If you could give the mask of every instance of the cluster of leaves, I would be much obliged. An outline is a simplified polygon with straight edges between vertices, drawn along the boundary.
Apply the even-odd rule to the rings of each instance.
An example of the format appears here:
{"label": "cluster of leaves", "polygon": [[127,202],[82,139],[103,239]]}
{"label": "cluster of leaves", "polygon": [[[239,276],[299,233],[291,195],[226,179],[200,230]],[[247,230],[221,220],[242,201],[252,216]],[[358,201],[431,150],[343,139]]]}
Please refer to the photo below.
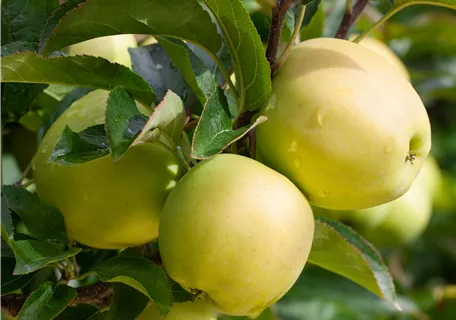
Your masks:
{"label": "cluster of leaves", "polygon": [[[262,45],[269,35],[270,11],[252,1],[214,0],[197,1],[121,0],[70,0],[59,6],[59,0],[3,0],[2,5],[2,126],[14,129],[17,123],[36,132],[39,141],[57,117],[75,101],[94,89],[110,90],[105,124],[91,127],[79,133],[65,128],[51,160],[67,165],[88,161],[109,154],[116,161],[134,144],[157,139],[174,149],[190,167],[196,160],[208,158],[229,147],[248,155],[249,141],[237,142],[256,126],[267,119],[257,112],[268,102],[271,91],[270,68]],[[149,302],[153,301],[164,316],[174,303],[195,299],[167,276],[157,259],[156,243],[118,251],[87,248],[68,241],[61,214],[38,198],[31,189],[18,186],[4,186],[2,190],[2,305],[23,299],[17,319],[135,319]],[[397,297],[392,277],[378,251],[347,226],[324,219],[318,219],[309,263],[299,281],[274,310],[284,319],[367,319],[397,315],[401,308],[407,314],[416,314],[419,309],[411,298]],[[302,1],[307,7],[302,24],[298,25],[300,7],[293,8],[287,13],[282,41],[290,42],[295,28],[299,28],[301,40],[334,35],[343,13],[345,1]],[[129,49],[133,70],[98,57],[65,55],[65,47],[91,38],[122,33],[154,35],[158,44]],[[415,49],[403,53],[406,59],[417,66],[416,80],[421,93],[429,96],[430,105],[453,99],[450,88],[425,85],[429,76],[420,75],[419,60],[437,54],[431,72],[448,71],[449,67],[439,66],[442,52],[429,52],[436,46],[423,46],[427,39],[409,36],[409,24],[394,20],[385,29],[386,40],[393,42],[405,37],[417,42],[413,45],[425,51],[418,57]],[[88,298],[85,289],[98,285],[96,298]],[[149,117],[141,113],[136,102],[153,111]],[[408,1],[395,1],[392,11]],[[445,43],[446,52],[452,53],[450,44]],[[230,79],[231,72],[235,74],[236,85]],[[439,0],[446,5],[453,0]],[[443,144],[441,154],[448,154]],[[106,304],[103,293],[110,299]]]}

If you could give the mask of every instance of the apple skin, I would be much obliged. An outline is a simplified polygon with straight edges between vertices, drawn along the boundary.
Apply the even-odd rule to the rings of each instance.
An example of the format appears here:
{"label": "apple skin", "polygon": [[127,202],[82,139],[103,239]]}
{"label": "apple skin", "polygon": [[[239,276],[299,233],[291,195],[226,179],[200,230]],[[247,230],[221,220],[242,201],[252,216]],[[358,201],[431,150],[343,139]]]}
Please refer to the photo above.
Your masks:
{"label": "apple skin", "polygon": [[[383,57],[393,66],[410,82],[410,76],[404,64],[401,60],[392,49],[389,48],[386,44],[379,40],[371,37],[367,37],[360,41],[359,44],[366,47],[370,49],[379,55]],[[358,35],[352,35],[348,40],[354,40]]]}
{"label": "apple skin", "polygon": [[365,210],[364,215],[373,217],[380,215],[380,220],[375,226],[360,226],[361,234],[369,241],[377,247],[392,247],[409,244],[417,238],[424,230],[428,224],[432,214],[432,195],[426,181],[425,171],[422,170],[409,190],[401,197],[389,203],[373,208]]}
{"label": "apple skin", "polygon": [[[108,155],[85,163],[73,165],[64,165],[47,162],[66,124],[74,131],[79,132],[90,126],[104,123],[107,99],[110,92],[97,89],[77,101],[59,117],[46,134],[33,161],[35,181],[38,195],[46,202],[60,210],[64,217],[67,233],[70,238],[90,247],[106,249],[114,249],[143,244],[158,237],[159,217],[165,201],[173,186],[183,173],[180,160],[170,149],[157,142],[146,143],[134,146],[116,162]],[[138,104],[141,111],[145,114],[151,113]]]}
{"label": "apple skin", "polygon": [[437,163],[433,157],[429,156],[426,160],[419,174],[410,188],[404,195],[397,199],[388,203],[370,208],[351,211],[338,211],[312,207],[315,216],[321,216],[340,221],[350,225],[374,245],[378,247],[391,247],[405,245],[413,241],[421,234],[428,224],[432,213],[433,194],[435,193],[439,179]]}
{"label": "apple skin", "polygon": [[178,183],[167,200],[161,216],[159,231],[159,247],[165,269],[170,277],[188,291],[201,290],[206,300],[222,313],[237,316],[257,317],[263,310],[277,301],[291,288],[300,274],[307,260],[313,239],[314,223],[312,211],[307,201],[300,191],[285,177],[254,160],[234,154],[222,154],[201,162],[186,174]]}
{"label": "apple skin", "polygon": [[[422,102],[413,87],[383,58],[366,47],[344,40],[328,38],[307,40],[292,49],[288,58],[273,79],[273,95],[269,104],[262,112],[269,120],[257,127],[257,150],[266,165],[283,174],[297,185],[313,205],[333,210],[349,210],[366,208],[389,202],[403,195],[411,186],[430,150],[431,144],[431,135],[429,119]],[[415,160],[409,161],[411,155]]]}
{"label": "apple skin", "polygon": [[[174,303],[170,311],[165,318],[165,320],[217,320],[217,315],[215,311],[211,308],[202,300],[198,300],[194,302]],[[151,303],[135,320],[161,320],[163,319],[155,304]]]}
{"label": "apple skin", "polygon": [[131,34],[119,34],[121,35],[106,36],[92,39],[72,45],[70,48],[70,55],[89,55],[101,57],[113,62],[121,64],[131,68],[131,59],[127,48],[133,48],[137,47],[137,42],[135,36]]}

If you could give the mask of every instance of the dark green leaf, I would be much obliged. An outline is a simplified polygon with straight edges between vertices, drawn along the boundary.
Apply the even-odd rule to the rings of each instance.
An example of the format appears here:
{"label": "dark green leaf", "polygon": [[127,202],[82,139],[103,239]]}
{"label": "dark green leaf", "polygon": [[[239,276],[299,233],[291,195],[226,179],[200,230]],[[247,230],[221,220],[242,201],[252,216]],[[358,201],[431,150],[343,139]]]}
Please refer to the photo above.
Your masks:
{"label": "dark green leaf", "polygon": [[100,124],[88,128],[78,133],[74,132],[66,125],[56,145],[53,153],[49,160],[50,161],[66,165],[82,163],[102,157],[110,153],[109,145],[104,125]]}
{"label": "dark green leaf", "polygon": [[57,240],[63,242],[68,242],[63,217],[57,209],[46,204],[35,194],[33,194],[22,188],[10,186],[4,186],[2,189],[3,196],[5,201],[11,210],[18,214],[25,226],[33,237],[43,240]]}
{"label": "dark green leaf", "polygon": [[96,314],[100,311],[97,307],[87,304],[80,304],[75,307],[68,307],[54,319],[57,320],[87,320]]}
{"label": "dark green leaf", "polygon": [[59,22],[67,13],[75,8],[80,4],[85,2],[88,0],[66,0],[58,9],[53,12],[46,22],[41,33],[40,41],[39,46],[40,52],[42,52],[47,41],[52,34],[52,32]]}
{"label": "dark green leaf", "polygon": [[160,44],[154,44],[145,47],[129,48],[132,61],[132,68],[135,72],[143,77],[150,85],[156,93],[155,102],[157,105],[164,97],[169,89],[181,97],[187,107],[190,107],[194,105],[196,100],[195,95],[185,81],[181,73],[164,49]]}
{"label": "dark green leaf", "polygon": [[39,272],[36,272],[24,275],[20,275],[16,276],[12,274],[15,266],[15,260],[10,258],[6,258],[2,257],[1,266],[1,294],[4,295],[17,290],[21,288],[30,282]]}
{"label": "dark green leaf", "polygon": [[372,245],[350,228],[341,223],[320,217],[315,220],[315,230],[313,243],[308,262],[316,265],[343,276],[364,287],[385,300],[392,302],[396,301],[396,293],[392,278],[378,251]]}
{"label": "dark green leaf", "polygon": [[184,79],[196,95],[203,106],[207,99],[214,90],[217,85],[213,73],[193,52],[184,42],[175,39],[162,37],[157,37],[157,41],[165,50],[180,71]]}
{"label": "dark green leaf", "polygon": [[30,273],[44,267],[49,264],[76,255],[82,249],[74,247],[67,250],[66,246],[60,243],[55,243],[38,240],[20,240],[16,241],[11,241],[11,246],[16,258],[16,265],[14,271],[15,275]]}
{"label": "dark green leaf", "polygon": [[108,311],[99,311],[99,312],[95,314],[89,318],[87,319],[90,320],[106,320]]}
{"label": "dark green leaf", "polygon": [[170,0],[166,1],[158,0],[132,0],[128,1],[120,0],[92,0],[66,14],[61,20],[44,46],[44,53],[46,54],[75,43],[81,42],[96,37],[120,34],[145,34],[170,36],[187,40],[194,43],[198,43],[215,54],[218,50],[221,42],[215,26],[212,22],[208,13],[204,11],[197,1],[190,1]]}
{"label": "dark green leaf", "polygon": [[1,198],[1,222],[6,232],[8,237],[12,237],[12,236],[14,232],[14,227],[11,216],[11,212],[7,203],[4,195],[2,195]]}
{"label": "dark green leaf", "polygon": [[206,5],[210,8],[212,12],[218,21],[226,42],[233,58],[237,84],[239,89],[240,105],[240,109],[255,110],[264,106],[267,102],[271,93],[271,89],[270,68],[265,56],[263,46],[260,38],[247,12],[243,6],[241,0],[205,0]]}
{"label": "dark green leaf", "polygon": [[232,122],[228,106],[227,100],[222,90],[218,87],[209,98],[206,104],[193,137],[192,146],[192,150],[191,157],[197,159],[203,159],[208,158],[221,152],[228,146],[239,139],[257,125],[265,121],[266,117],[262,116],[257,119],[252,125],[234,130],[232,128]]}
{"label": "dark green leaf", "polygon": [[27,320],[31,319],[36,320],[46,320],[53,319],[65,309],[71,301],[75,298],[77,294],[75,289],[65,285],[56,285],[51,282],[46,282],[37,290],[31,294],[25,302],[20,311],[17,318],[19,320]]}
{"label": "dark green leaf", "polygon": [[1,58],[1,81],[6,82],[37,83],[56,83],[70,85],[91,87],[101,89],[110,90],[119,85],[123,86],[137,99],[147,105],[151,105],[155,97],[150,87],[143,79],[128,68],[122,65],[112,63],[102,58],[88,56],[62,57],[46,58],[33,53],[24,53]]}
{"label": "dark green leaf", "polygon": [[[2,239],[1,243],[1,258],[14,258],[14,254],[10,247],[10,241],[7,237],[6,241]],[[3,238],[4,227],[2,224],[2,238]]]}
{"label": "dark green leaf", "polygon": [[114,295],[111,301],[111,304],[107,316],[107,320],[134,320],[140,315],[147,305],[149,298],[137,290],[127,285],[121,283],[117,283],[113,285],[114,289]]}
{"label": "dark green leaf", "polygon": [[142,115],[136,105],[136,103],[125,88],[119,86],[115,88],[110,92],[107,104],[106,117],[106,131],[113,159],[117,160],[126,152],[146,123],[147,119],[144,115]]}
{"label": "dark green leaf", "polygon": [[[303,28],[309,25],[317,12],[319,8],[321,1],[322,0],[303,0],[302,3],[303,5],[307,5],[306,7],[306,11],[304,17],[302,25],[301,23],[301,28]],[[308,3],[303,3],[306,2]]]}
{"label": "dark green leaf", "polygon": [[155,302],[158,308],[164,316],[170,309],[173,301],[171,288],[166,274],[164,270],[145,258],[119,257],[114,257],[92,271],[96,272],[102,281],[111,282],[121,282],[134,288],[142,293]]}
{"label": "dark green leaf", "polygon": [[12,55],[17,53],[30,51],[32,52],[36,50],[36,43],[18,41],[14,42],[4,45],[1,46],[1,55],[2,57]]}
{"label": "dark green leaf", "polygon": [[152,115],[150,116],[142,130],[136,138],[134,144],[140,143],[148,140],[149,136],[153,131],[155,129],[159,129],[159,132],[164,134],[171,139],[176,144],[179,140],[184,128],[185,120],[185,111],[181,98],[173,92],[170,89],[162,101],[155,109]]}
{"label": "dark green leaf", "polygon": [[41,30],[45,23],[47,18],[51,15],[53,11],[59,7],[59,0],[3,0],[1,3],[1,41],[2,45],[16,41],[33,42],[38,42],[40,36]]}
{"label": "dark green leaf", "polygon": [[182,286],[170,278],[168,278],[169,282],[171,285],[173,296],[173,303],[183,302],[194,301],[195,297],[195,295],[189,292],[182,288]]}

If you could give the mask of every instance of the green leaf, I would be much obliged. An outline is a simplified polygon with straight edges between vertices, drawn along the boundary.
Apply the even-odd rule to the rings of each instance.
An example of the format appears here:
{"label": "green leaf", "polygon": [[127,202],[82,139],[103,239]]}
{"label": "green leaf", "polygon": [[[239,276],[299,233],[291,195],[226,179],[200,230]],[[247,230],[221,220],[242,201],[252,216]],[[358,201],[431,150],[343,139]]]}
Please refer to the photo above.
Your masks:
{"label": "green leaf", "polygon": [[30,282],[38,273],[38,272],[22,275],[17,276],[13,275],[13,271],[15,266],[15,260],[10,258],[6,258],[2,257],[1,268],[1,294],[4,295],[17,290],[21,288]]}
{"label": "green leaf", "polygon": [[129,148],[136,137],[143,128],[146,123],[147,119],[144,115],[142,115],[136,105],[135,101],[123,87],[120,86],[113,89],[110,93],[108,98],[106,114],[106,131],[113,159],[118,160]]}
{"label": "green leaf", "polygon": [[71,257],[78,253],[83,249],[74,247],[66,250],[66,246],[60,243],[55,243],[38,240],[19,240],[17,241],[11,241],[11,246],[16,258],[16,265],[14,271],[15,275],[31,273],[32,272],[42,268],[51,263],[59,261],[63,259]]}
{"label": "green leaf", "polygon": [[3,240],[4,236],[4,232],[5,234],[7,233],[4,231],[4,227],[2,224],[2,239],[0,248],[1,250],[1,258],[14,258],[14,254],[10,247],[10,241],[6,235],[6,239],[7,240]]}
{"label": "green leaf", "polygon": [[16,41],[33,42],[38,42],[39,40],[41,30],[46,21],[53,11],[59,7],[59,0],[3,0],[1,3],[1,41],[2,45]]}
{"label": "green leaf", "polygon": [[35,194],[33,194],[22,188],[11,186],[4,186],[2,189],[3,196],[5,201],[11,210],[18,214],[28,230],[33,237],[43,240],[57,240],[63,242],[68,242],[63,216],[61,214],[57,209],[46,204]]}
{"label": "green leaf", "polygon": [[96,37],[120,34],[148,34],[156,36],[161,35],[184,39],[191,42],[200,44],[216,55],[220,47],[221,41],[215,26],[212,22],[208,13],[201,7],[197,1],[163,0],[131,0],[127,1],[121,0],[92,0],[67,13],[61,20],[44,46],[43,53],[47,54],[61,48]]}
{"label": "green leaf", "polygon": [[385,300],[392,302],[396,301],[396,293],[392,278],[378,251],[372,245],[350,228],[341,223],[320,217],[315,220],[315,230],[313,243],[308,262],[343,276],[364,287]]}
{"label": "green leaf", "polygon": [[80,4],[85,2],[88,0],[67,0],[62,4],[61,4],[59,8],[53,12],[46,22],[46,23],[41,32],[39,47],[40,52],[42,52],[47,41],[52,34],[52,32],[62,18],[70,11],[76,8]]}
{"label": "green leaf", "polygon": [[46,58],[33,53],[24,53],[1,58],[1,81],[6,82],[35,83],[56,83],[70,85],[91,87],[101,89],[110,90],[119,85],[123,86],[137,99],[147,105],[151,105],[155,97],[150,87],[143,79],[128,68],[122,65],[112,63],[102,58],[89,56],[61,57]]}
{"label": "green leaf", "polygon": [[[11,215],[11,212],[7,203],[4,195],[2,195],[1,198],[1,220],[2,226],[7,234],[8,238],[12,237],[14,232],[14,227]],[[4,159],[1,160],[4,161]]]}
{"label": "green leaf", "polygon": [[186,107],[193,107],[195,104],[196,96],[186,82],[179,70],[161,45],[157,43],[149,46],[133,48],[129,48],[129,52],[132,60],[132,69],[138,74],[144,78],[154,90],[156,94],[155,103],[158,104],[161,102],[169,89],[181,97]]}
{"label": "green leaf", "polygon": [[221,152],[228,146],[242,137],[250,130],[266,120],[266,117],[260,116],[254,123],[249,126],[240,128],[235,130],[232,129],[232,123],[227,100],[222,90],[218,87],[207,101],[193,137],[191,157],[197,159],[205,159],[215,155]]}
{"label": "green leaf", "polygon": [[173,299],[171,288],[166,274],[164,270],[145,258],[121,257],[114,257],[105,262],[93,271],[99,276],[102,281],[109,282],[120,282],[130,286],[141,292],[156,303],[157,307],[163,315],[167,314],[171,307]]}
{"label": "green leaf", "polygon": [[[1,83],[2,101],[2,123],[17,121],[28,113],[37,99],[48,86],[49,85],[36,84],[14,83]],[[33,42],[16,41],[2,46],[1,49],[1,55],[2,57],[16,54],[21,52],[34,51],[37,49],[37,44]]]}
{"label": "green leaf", "polygon": [[303,3],[301,4],[306,5],[306,11],[304,17],[302,25],[301,23],[301,28],[303,28],[309,25],[312,21],[312,20],[317,13],[320,6],[321,0],[313,0],[309,1],[302,1]]}
{"label": "green leaf", "polygon": [[215,81],[214,75],[210,69],[198,58],[184,42],[175,39],[162,37],[157,37],[157,41],[165,50],[180,71],[184,79],[196,95],[203,106],[207,99],[214,90],[217,85]]}
{"label": "green leaf", "polygon": [[66,125],[61,135],[49,160],[50,161],[65,165],[69,165],[87,162],[104,156],[109,154],[110,150],[104,124],[100,124],[88,128],[78,133],[74,132]]}
{"label": "green leaf", "polygon": [[260,108],[266,104],[272,91],[271,87],[270,70],[269,64],[265,56],[262,42],[248,13],[245,9],[240,0],[205,0],[206,5],[210,8],[212,12],[218,21],[226,42],[230,50],[234,63],[234,69],[236,76],[237,86],[239,89],[239,112],[245,109],[250,110],[255,110]]}
{"label": "green leaf", "polygon": [[71,301],[75,298],[77,294],[75,289],[65,285],[56,285],[51,282],[46,282],[42,285],[28,297],[21,309],[17,317],[18,320],[27,320],[31,319],[36,320],[46,320],[53,319],[65,309]]}
{"label": "green leaf", "polygon": [[140,315],[147,305],[149,298],[137,290],[129,286],[119,283],[113,284],[114,290],[114,295],[111,301],[111,304],[107,316],[107,320],[134,320]]}
{"label": "green leaf", "polygon": [[87,304],[80,304],[75,307],[68,307],[54,319],[57,320],[87,320],[99,313],[100,311],[97,307]]}
{"label": "green leaf", "polygon": [[147,121],[147,122],[133,143],[135,144],[147,141],[149,136],[153,131],[155,129],[159,129],[159,132],[164,134],[170,138],[176,144],[178,143],[184,128],[185,120],[185,112],[183,103],[179,96],[170,90],[169,89],[163,100],[154,110],[154,111]]}

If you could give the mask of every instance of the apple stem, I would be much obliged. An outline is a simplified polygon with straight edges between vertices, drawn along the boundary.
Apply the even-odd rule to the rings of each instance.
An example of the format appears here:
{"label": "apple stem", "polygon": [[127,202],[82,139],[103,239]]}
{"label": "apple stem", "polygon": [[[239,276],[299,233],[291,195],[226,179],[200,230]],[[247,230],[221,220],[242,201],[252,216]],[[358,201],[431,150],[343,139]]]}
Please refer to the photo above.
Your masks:
{"label": "apple stem", "polygon": [[281,34],[283,27],[287,11],[291,6],[293,2],[292,0],[277,0],[276,5],[272,9],[272,18],[270,31],[267,46],[266,53],[266,57],[270,65],[272,66],[276,60],[280,41]]}
{"label": "apple stem", "polygon": [[271,75],[273,75],[280,67],[287,58],[291,50],[297,41],[299,43],[300,30],[304,19],[306,10],[306,6],[302,5],[301,4],[300,14],[298,20],[298,21],[295,26],[292,37],[289,42],[286,48],[281,55],[271,66]]}
{"label": "apple stem", "polygon": [[340,25],[335,35],[335,38],[344,39],[346,36],[350,28],[357,19],[361,13],[368,4],[369,0],[358,0],[354,6],[352,6],[352,0],[346,0],[346,4],[345,11]]}

